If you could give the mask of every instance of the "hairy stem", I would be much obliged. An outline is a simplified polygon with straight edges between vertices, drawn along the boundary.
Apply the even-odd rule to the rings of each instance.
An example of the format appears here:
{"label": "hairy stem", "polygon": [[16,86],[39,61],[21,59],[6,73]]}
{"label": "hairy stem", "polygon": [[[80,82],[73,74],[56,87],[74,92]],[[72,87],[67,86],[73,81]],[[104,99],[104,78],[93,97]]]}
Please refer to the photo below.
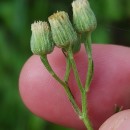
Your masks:
{"label": "hairy stem", "polygon": [[64,81],[67,82],[68,82],[71,69],[71,66],[70,61],[68,57],[66,57],[66,71],[64,77]]}
{"label": "hairy stem", "polygon": [[47,57],[45,56],[41,56],[41,60],[48,71],[55,79],[57,81],[61,84],[64,88],[71,103],[75,111],[78,115],[80,117],[81,116],[81,112],[78,106],[75,101],[72,93],[71,92],[68,84],[61,80],[53,70],[48,61]]}
{"label": "hairy stem", "polygon": [[87,93],[89,90],[90,85],[93,77],[94,67],[92,56],[92,52],[91,43],[92,45],[91,38],[91,32],[87,34],[86,42],[84,43],[86,50],[86,51],[88,55],[88,70],[86,78],[85,89]]}
{"label": "hairy stem", "polygon": [[86,91],[84,91],[81,96],[82,96],[81,100],[82,98],[82,120],[84,123],[87,129],[88,130],[93,130],[93,129],[92,125],[88,116],[88,105],[86,95]]}
{"label": "hairy stem", "polygon": [[69,59],[71,63],[72,68],[75,76],[76,81],[78,85],[80,92],[83,93],[84,89],[81,82],[78,72],[75,61],[73,55],[73,54],[72,50],[71,45],[68,50],[68,53]]}

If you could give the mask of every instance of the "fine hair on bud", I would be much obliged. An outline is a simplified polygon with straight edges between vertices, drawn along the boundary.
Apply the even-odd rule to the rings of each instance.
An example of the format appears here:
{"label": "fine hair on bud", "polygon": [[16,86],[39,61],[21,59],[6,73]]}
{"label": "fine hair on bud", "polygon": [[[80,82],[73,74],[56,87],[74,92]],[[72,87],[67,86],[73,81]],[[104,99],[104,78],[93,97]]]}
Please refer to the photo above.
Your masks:
{"label": "fine hair on bud", "polygon": [[53,42],[51,33],[50,28],[47,22],[37,21],[38,22],[34,22],[31,26],[32,35],[31,38],[31,50],[34,54],[39,55],[46,55],[52,52],[54,48],[54,42]]}
{"label": "fine hair on bud", "polygon": [[51,28],[52,34],[53,39],[56,45],[57,46],[61,48],[65,48],[69,46],[71,44],[72,44],[76,43],[77,39],[77,35],[73,28],[73,27],[69,19],[69,17],[67,13],[63,11],[62,11],[55,13],[48,18]]}
{"label": "fine hair on bud", "polygon": [[76,31],[80,33],[85,32],[89,32],[95,30],[95,29],[97,25],[96,17],[95,16],[89,4],[88,0],[76,0],[72,2],[73,14],[73,19],[74,25],[76,29]]}

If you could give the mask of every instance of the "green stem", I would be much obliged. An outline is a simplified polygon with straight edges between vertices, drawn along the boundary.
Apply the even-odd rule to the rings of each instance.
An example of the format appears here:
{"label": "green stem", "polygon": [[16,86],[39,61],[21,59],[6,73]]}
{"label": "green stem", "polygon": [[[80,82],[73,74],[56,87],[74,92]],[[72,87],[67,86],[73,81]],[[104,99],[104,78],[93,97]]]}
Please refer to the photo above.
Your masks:
{"label": "green stem", "polygon": [[90,85],[93,77],[93,73],[94,69],[93,65],[93,61],[90,57],[88,60],[88,69],[86,81],[85,86],[85,91],[88,92],[89,90]]}
{"label": "green stem", "polygon": [[86,96],[89,90],[90,85],[93,77],[94,66],[93,65],[92,52],[91,43],[92,45],[91,40],[91,32],[87,34],[86,42],[84,43],[86,51],[88,55],[88,70],[86,78],[85,89],[85,90],[82,94],[82,112],[83,116],[82,114],[82,119],[84,123],[88,130],[93,130],[93,128],[88,116],[88,102]]}
{"label": "green stem", "polygon": [[83,93],[84,89],[81,82],[78,72],[75,61],[73,57],[73,54],[71,46],[70,46],[68,50],[68,53],[69,59],[71,63],[72,68],[75,76],[76,81],[78,85],[80,92]]}
{"label": "green stem", "polygon": [[93,128],[88,116],[88,107],[86,95],[86,91],[85,90],[82,94],[82,120],[84,123],[87,129],[88,130],[93,130]]}
{"label": "green stem", "polygon": [[92,45],[91,36],[91,32],[88,32],[87,35],[85,43],[84,43],[86,51],[87,51],[88,57],[88,58],[92,58],[92,50],[91,43]]}
{"label": "green stem", "polygon": [[41,60],[46,68],[49,72],[55,79],[56,80],[61,84],[64,88],[71,103],[75,111],[78,115],[80,117],[81,116],[81,112],[78,106],[75,101],[73,96],[70,90],[69,85],[62,81],[56,74],[51,67],[48,61],[47,56],[41,56]]}
{"label": "green stem", "polygon": [[82,98],[81,96],[82,100],[82,114],[81,118],[85,125],[88,130],[93,130],[91,123],[88,116],[88,107],[86,97],[86,92],[81,83],[79,75],[77,69],[76,64],[74,60],[73,55],[71,48],[71,45],[70,48],[68,50],[68,55],[73,69],[74,73],[78,86],[81,93]]}
{"label": "green stem", "polygon": [[89,90],[90,85],[93,77],[94,67],[92,56],[92,52],[91,43],[92,45],[91,38],[91,32],[87,34],[87,38],[85,43],[84,43],[88,56],[88,70],[86,78],[85,89],[87,93]]}
{"label": "green stem", "polygon": [[71,69],[71,66],[70,61],[68,57],[66,57],[66,71],[64,77],[64,81],[67,82],[68,82],[69,77]]}

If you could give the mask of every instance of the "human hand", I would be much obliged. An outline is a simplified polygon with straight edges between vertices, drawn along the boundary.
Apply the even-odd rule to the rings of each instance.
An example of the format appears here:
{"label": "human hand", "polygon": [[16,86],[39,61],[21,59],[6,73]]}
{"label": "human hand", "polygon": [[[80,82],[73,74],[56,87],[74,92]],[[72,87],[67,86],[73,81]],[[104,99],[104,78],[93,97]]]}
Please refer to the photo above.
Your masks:
{"label": "human hand", "polygon": [[[93,45],[93,56],[95,68],[94,73],[94,77],[88,95],[88,102],[89,116],[94,128],[94,130],[98,130],[102,123],[112,115],[114,114],[115,103],[119,106],[123,106],[123,109],[127,109],[130,108],[130,100],[129,102],[130,94],[130,59],[129,57],[130,53],[130,49],[125,47],[110,45]],[[84,130],[85,128],[83,124],[79,119],[72,108],[71,104],[68,100],[63,88],[55,81],[44,67],[40,60],[39,56],[32,56],[26,63],[22,69],[19,81],[20,91],[21,96],[26,106],[35,114],[45,119],[59,124],[77,129]],[[51,65],[55,72],[61,77],[63,77],[65,70],[65,59],[63,55],[59,49],[55,49],[53,53],[48,56]],[[85,50],[82,48],[80,52],[75,55],[75,58],[81,79],[83,83],[85,82],[87,63],[86,61],[87,59]],[[81,108],[80,93],[76,84],[73,73],[71,72],[69,82],[71,88],[70,88],[74,96],[77,103]],[[104,124],[99,130],[107,130]]]}

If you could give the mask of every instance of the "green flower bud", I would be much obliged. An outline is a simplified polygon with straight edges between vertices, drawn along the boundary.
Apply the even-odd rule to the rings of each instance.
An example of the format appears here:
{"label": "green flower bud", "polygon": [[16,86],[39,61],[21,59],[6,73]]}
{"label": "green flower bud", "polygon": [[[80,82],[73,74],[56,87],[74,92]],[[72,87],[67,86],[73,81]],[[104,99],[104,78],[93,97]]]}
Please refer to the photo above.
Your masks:
{"label": "green flower bud", "polygon": [[44,55],[48,54],[52,52],[54,48],[54,43],[52,39],[51,32],[48,24],[49,23],[40,21],[38,22],[34,22],[31,26],[32,33],[31,40],[31,51],[35,54],[40,55]]}
{"label": "green flower bud", "polygon": [[65,48],[69,46],[71,43],[72,45],[77,42],[77,35],[73,28],[71,23],[69,19],[69,17],[67,13],[63,11],[55,13],[49,17],[49,21],[51,26],[52,34],[53,39],[56,45],[57,46],[61,48]]}
{"label": "green flower bud", "polygon": [[75,2],[74,0],[72,4],[73,10],[73,19],[74,25],[76,29],[79,33],[85,32],[89,32],[95,30],[95,29],[97,25],[96,17],[95,16],[93,12],[90,7],[88,0],[75,0]]}

